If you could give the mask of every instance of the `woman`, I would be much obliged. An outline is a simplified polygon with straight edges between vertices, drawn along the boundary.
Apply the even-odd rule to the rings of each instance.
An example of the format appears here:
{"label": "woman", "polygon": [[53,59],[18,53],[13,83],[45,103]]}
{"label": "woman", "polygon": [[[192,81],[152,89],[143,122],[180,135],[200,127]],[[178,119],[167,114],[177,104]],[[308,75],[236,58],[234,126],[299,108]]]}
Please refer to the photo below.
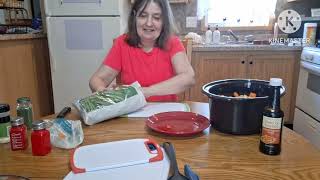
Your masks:
{"label": "woman", "polygon": [[148,101],[177,101],[177,93],[183,92],[194,84],[194,72],[188,60],[183,46],[178,37],[173,35],[173,19],[171,10],[167,0],[136,0],[132,7],[128,22],[128,33],[120,36],[115,40],[113,46],[109,52],[100,68],[94,73],[90,80],[90,87],[93,92],[105,90],[106,88],[116,77],[120,72],[122,84],[129,84],[138,81],[142,87],[142,92]]}

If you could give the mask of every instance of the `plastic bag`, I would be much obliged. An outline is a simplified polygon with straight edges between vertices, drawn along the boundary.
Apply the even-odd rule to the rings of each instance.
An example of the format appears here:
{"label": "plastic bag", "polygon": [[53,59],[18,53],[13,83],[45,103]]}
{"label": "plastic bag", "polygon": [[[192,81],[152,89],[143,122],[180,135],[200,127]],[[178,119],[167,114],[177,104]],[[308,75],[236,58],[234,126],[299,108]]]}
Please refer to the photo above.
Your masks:
{"label": "plastic bag", "polygon": [[73,104],[78,110],[85,124],[92,125],[98,123],[102,121],[116,117],[133,112],[145,106],[146,104],[146,100],[140,88],[140,83],[136,82],[129,86],[120,86],[113,90],[108,90],[100,92],[95,93],[89,96],[76,101]]}
{"label": "plastic bag", "polygon": [[50,138],[51,144],[55,146],[60,148],[69,149],[74,148],[79,145],[83,142],[84,136],[80,120],[67,120],[62,118],[58,118],[50,122],[49,128],[48,128],[50,132]]}
{"label": "plastic bag", "polygon": [[202,42],[202,40],[201,36],[196,33],[192,32],[189,32],[185,37],[185,39],[191,38],[193,43],[196,44],[201,44]]}

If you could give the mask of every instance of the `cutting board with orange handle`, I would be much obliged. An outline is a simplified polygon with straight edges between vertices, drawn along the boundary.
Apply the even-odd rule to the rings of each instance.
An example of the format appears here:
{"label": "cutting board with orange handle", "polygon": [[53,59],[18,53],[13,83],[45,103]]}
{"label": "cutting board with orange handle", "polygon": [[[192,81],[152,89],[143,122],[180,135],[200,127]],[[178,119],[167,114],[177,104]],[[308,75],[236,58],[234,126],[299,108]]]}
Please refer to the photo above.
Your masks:
{"label": "cutting board with orange handle", "polygon": [[159,145],[155,141],[148,139],[131,139],[129,140],[117,141],[105,143],[83,146],[76,149],[71,153],[70,159],[70,163],[73,173],[81,173],[95,171],[111,169],[144,164],[152,163],[163,160],[163,151]]}
{"label": "cutting board with orange handle", "polygon": [[[97,160],[98,158],[100,163],[104,162],[108,162],[109,168],[100,168],[100,170],[92,171],[87,171],[80,173],[74,173],[72,170],[63,180],[75,180],[98,179],[118,180],[133,179],[142,180],[146,179],[159,180],[167,180],[169,172],[170,167],[170,163],[169,159],[166,154],[162,148],[160,148],[160,154],[162,151],[162,160],[152,161],[154,162],[142,163],[138,164],[132,162],[137,162],[148,159],[156,157],[159,155],[158,150],[153,147],[149,147],[151,143],[149,143],[147,152],[145,151],[146,145],[151,140],[147,139],[131,139],[133,140],[120,141],[100,144],[98,145],[102,146],[97,149],[97,145],[90,145],[88,149],[90,150],[90,156],[88,150],[82,150],[79,147],[73,154],[73,162],[75,166],[80,166],[87,168],[97,167]],[[90,165],[83,162],[89,162],[88,157],[94,158],[90,160],[91,166],[87,166]],[[125,166],[129,161],[133,164]],[[149,152],[150,148],[154,149]],[[151,142],[156,143],[152,139]],[[113,168],[109,167],[113,164]],[[82,159],[83,155],[86,158]],[[124,155],[123,158],[119,156]],[[116,164],[117,168],[114,168]],[[77,151],[80,149],[81,151]]]}

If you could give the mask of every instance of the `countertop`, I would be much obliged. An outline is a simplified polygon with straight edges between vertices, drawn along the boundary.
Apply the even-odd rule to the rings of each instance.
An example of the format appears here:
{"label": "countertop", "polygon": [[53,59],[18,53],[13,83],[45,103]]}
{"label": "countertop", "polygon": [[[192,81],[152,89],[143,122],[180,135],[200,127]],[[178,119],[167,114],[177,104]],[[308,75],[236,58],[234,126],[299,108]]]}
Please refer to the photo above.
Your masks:
{"label": "countertop", "polygon": [[[168,141],[173,143],[176,150],[176,155],[180,171],[183,172],[183,164],[189,164],[194,171],[199,175],[201,180],[243,180],[266,179],[299,180],[303,179],[314,180],[320,180],[320,151],[312,145],[300,135],[293,131],[284,127],[283,132],[282,151],[280,155],[276,156],[268,156],[259,152],[259,135],[246,135],[239,136],[221,133],[210,127],[197,135],[189,137],[174,137],[161,134],[155,132],[146,127],[145,122],[145,118],[115,118],[90,126],[83,126],[84,140],[82,146],[85,145],[137,138],[151,138],[161,144]],[[54,179],[61,179],[70,172],[69,160],[71,151],[53,147],[51,153],[45,156],[32,156],[31,149],[31,143],[25,151],[10,151],[10,144],[0,144],[0,174],[13,174],[28,177],[33,180]],[[192,111],[203,115],[208,116],[209,110],[208,103],[204,103],[188,102]],[[72,113],[67,115],[66,119],[79,119],[80,117],[73,110]],[[55,114],[46,118],[47,119],[55,118]]]}
{"label": "countertop", "polygon": [[193,51],[199,51],[197,52],[206,51],[301,51],[303,47],[297,46],[277,45],[263,45],[243,44],[223,44],[217,45],[209,44],[211,45],[199,44],[194,44],[192,50]]}
{"label": "countertop", "polygon": [[43,38],[47,37],[47,35],[42,33],[38,33],[36,34],[1,34],[0,37],[0,41],[13,40],[21,40],[32,39]]}

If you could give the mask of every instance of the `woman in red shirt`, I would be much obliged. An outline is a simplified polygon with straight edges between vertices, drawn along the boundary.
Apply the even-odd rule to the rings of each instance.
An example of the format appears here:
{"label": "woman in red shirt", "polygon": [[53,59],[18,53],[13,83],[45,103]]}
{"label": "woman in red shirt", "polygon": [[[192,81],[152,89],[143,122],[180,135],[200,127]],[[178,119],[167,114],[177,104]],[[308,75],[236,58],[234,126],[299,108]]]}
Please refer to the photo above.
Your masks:
{"label": "woman in red shirt", "polygon": [[148,101],[177,101],[177,93],[183,92],[194,84],[194,72],[187,58],[184,47],[177,36],[173,35],[173,19],[171,10],[169,5],[168,0],[136,0],[132,7],[128,22],[128,33],[120,36],[115,40],[113,46],[109,52],[100,68],[94,73],[90,80],[90,87],[93,92],[104,90],[116,77],[120,72],[121,78],[121,83],[129,85],[137,80],[142,87],[142,91]]}

